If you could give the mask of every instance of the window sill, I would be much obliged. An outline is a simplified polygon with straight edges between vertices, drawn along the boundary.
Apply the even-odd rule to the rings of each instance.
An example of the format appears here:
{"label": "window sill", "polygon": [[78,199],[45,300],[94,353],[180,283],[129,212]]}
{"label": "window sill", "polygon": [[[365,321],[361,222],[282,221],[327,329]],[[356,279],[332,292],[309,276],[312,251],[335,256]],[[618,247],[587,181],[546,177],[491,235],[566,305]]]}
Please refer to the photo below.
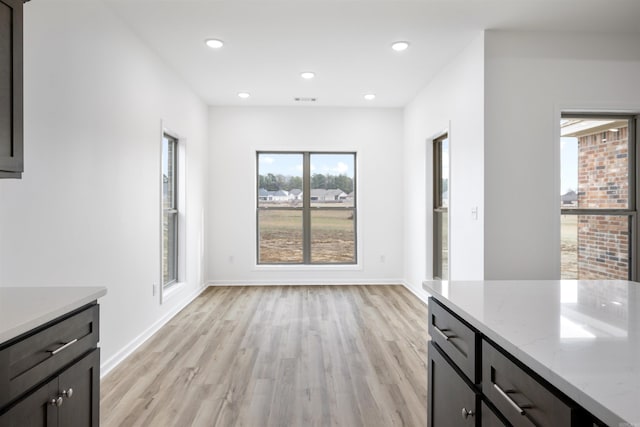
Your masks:
{"label": "window sill", "polygon": [[176,282],[162,288],[162,294],[161,303],[163,303],[171,299],[183,289],[186,282]]}
{"label": "window sill", "polygon": [[255,264],[253,270],[256,271],[358,271],[362,270],[362,266],[359,264],[326,264],[312,265],[290,264],[279,264],[259,265]]}

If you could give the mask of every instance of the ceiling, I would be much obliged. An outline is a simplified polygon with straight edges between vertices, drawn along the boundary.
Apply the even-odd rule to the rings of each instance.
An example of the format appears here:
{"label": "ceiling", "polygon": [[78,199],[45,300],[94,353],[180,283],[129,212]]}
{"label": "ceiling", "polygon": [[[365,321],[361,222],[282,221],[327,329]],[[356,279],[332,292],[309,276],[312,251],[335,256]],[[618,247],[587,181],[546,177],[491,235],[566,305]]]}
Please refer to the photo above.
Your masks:
{"label": "ceiling", "polygon": [[[640,33],[640,0],[371,0],[361,1],[339,0],[252,0],[104,0],[133,31],[209,105],[304,105],[366,107],[403,107],[449,61],[485,29],[537,31],[586,31],[600,33]],[[409,50],[395,53],[389,46],[397,40],[410,41]],[[222,39],[226,44],[220,50],[211,50],[203,42],[210,38]],[[317,77],[308,81],[299,77],[302,71],[314,71]],[[315,103],[293,101],[295,97],[317,97]],[[251,93],[250,99],[240,99],[236,94],[243,91]],[[376,98],[370,102],[362,97],[368,93],[376,93]]]}

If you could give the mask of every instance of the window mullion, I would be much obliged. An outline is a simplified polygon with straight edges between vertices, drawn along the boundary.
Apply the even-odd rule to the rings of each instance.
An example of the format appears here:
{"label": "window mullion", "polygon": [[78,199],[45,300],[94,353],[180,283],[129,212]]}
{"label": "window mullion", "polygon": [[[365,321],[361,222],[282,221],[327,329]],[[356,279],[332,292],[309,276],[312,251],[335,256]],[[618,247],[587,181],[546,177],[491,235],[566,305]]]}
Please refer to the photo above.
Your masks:
{"label": "window mullion", "polygon": [[311,204],[311,192],[310,153],[306,151],[303,155],[303,235],[303,260],[304,264],[311,264],[311,214],[310,210]]}

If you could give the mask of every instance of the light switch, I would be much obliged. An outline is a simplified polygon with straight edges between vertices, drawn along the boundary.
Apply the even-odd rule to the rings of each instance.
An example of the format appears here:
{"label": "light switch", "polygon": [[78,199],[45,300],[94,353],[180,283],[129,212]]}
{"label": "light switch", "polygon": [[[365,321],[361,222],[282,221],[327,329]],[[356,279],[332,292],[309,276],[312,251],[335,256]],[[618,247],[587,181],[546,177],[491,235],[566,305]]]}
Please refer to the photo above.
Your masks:
{"label": "light switch", "polygon": [[472,219],[474,220],[478,220],[478,207],[476,206],[477,207],[473,207],[471,211]]}

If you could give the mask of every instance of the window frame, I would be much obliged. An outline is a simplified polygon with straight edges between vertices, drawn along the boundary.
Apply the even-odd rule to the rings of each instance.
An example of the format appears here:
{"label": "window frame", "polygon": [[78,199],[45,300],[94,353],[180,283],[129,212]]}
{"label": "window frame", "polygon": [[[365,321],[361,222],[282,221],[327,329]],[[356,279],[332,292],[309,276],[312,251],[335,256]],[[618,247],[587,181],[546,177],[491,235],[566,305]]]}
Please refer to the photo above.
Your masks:
{"label": "window frame", "polygon": [[[273,266],[284,267],[288,266],[303,267],[332,266],[337,267],[358,265],[359,256],[358,245],[358,224],[357,219],[358,215],[357,198],[357,151],[316,151],[304,150],[300,151],[290,150],[285,151],[271,150],[256,150],[256,171],[255,175],[256,183],[256,220],[255,224],[256,228],[255,238],[256,248],[256,266],[261,267],[268,267]],[[302,207],[280,206],[260,206],[259,194],[260,186],[260,156],[269,154],[280,155],[302,155],[302,160],[303,200]],[[324,207],[312,206],[311,199],[311,159],[312,155],[353,155],[353,205],[346,207]],[[302,212],[302,249],[303,253],[302,262],[260,262],[260,211],[291,211]],[[312,212],[320,212],[322,211],[353,212],[353,233],[354,237],[353,248],[353,262],[312,262],[312,224],[311,220]]]}
{"label": "window frame", "polygon": [[[638,222],[637,201],[639,197],[638,192],[640,188],[637,184],[638,174],[638,168],[640,164],[638,145],[638,138],[640,134],[640,124],[639,115],[627,113],[612,113],[584,112],[575,113],[569,112],[562,112],[559,123],[564,119],[599,119],[628,120],[628,138],[627,142],[628,156],[628,199],[627,208],[569,208],[563,209],[560,204],[560,215],[572,215],[625,216],[629,217],[629,229],[628,280],[633,281],[637,280],[638,274],[638,259],[637,255],[638,241]],[[560,159],[560,175],[562,170],[562,159]]]}
{"label": "window frame", "polygon": [[[167,131],[163,131],[162,136],[162,148],[161,184],[163,193],[161,199],[161,209],[162,213],[161,224],[161,285],[162,289],[167,289],[179,282],[179,249],[180,229],[179,216],[180,212],[179,207],[179,163],[178,159],[179,153],[179,138]],[[164,150],[164,139],[167,139],[169,146],[173,145],[173,150],[167,149],[167,154],[171,153],[170,158],[166,159],[173,169],[173,181],[170,185],[172,192],[171,204],[168,208],[164,206],[164,176],[162,169],[165,163]],[[165,216],[169,217],[166,223],[173,222],[173,240],[167,235],[167,242],[172,242],[172,248],[168,253],[174,255],[169,257],[167,267],[169,271],[173,271],[174,274],[165,283],[164,269],[165,233],[164,224]],[[170,268],[173,264],[173,269]]]}
{"label": "window frame", "polygon": [[[442,250],[443,246],[442,225],[442,218],[443,214],[449,214],[449,203],[445,207],[443,203],[441,181],[443,167],[442,144],[446,139],[449,144],[448,150],[450,155],[450,146],[449,133],[445,132],[432,139],[433,151],[433,175],[432,179],[433,189],[433,209],[432,213],[433,217],[433,238],[432,275],[434,279],[441,280],[447,280],[450,275],[450,250],[448,249],[448,255],[446,276],[444,276]],[[450,228],[448,225],[447,247],[449,249],[450,241]],[[450,175],[447,178],[447,190],[450,194]],[[447,217],[447,222],[451,219]]]}

